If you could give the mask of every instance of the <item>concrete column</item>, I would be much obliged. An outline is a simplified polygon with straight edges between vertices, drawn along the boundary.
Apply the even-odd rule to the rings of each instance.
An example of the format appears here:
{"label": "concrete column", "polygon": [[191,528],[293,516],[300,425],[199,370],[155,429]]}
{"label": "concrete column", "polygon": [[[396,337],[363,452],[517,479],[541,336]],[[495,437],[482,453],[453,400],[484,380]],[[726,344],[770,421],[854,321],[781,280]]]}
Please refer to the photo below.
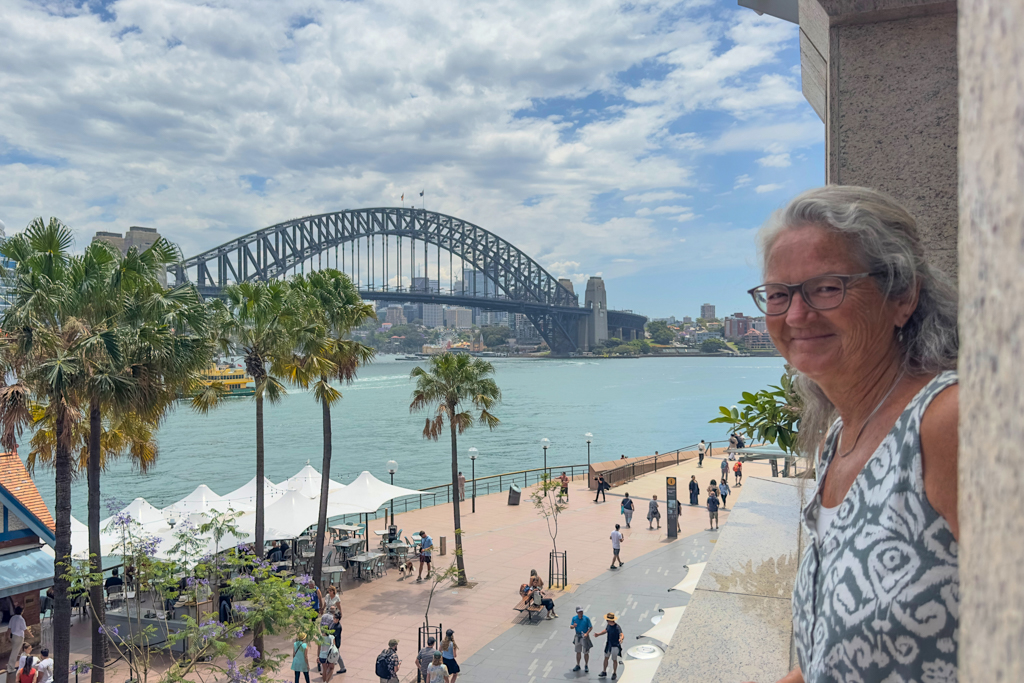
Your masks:
{"label": "concrete column", "polygon": [[959,493],[961,605],[959,682],[963,683],[1006,683],[1024,680],[1024,416],[1024,277],[1024,94],[1024,3],[1020,0],[962,0],[960,7],[960,296],[961,353],[960,358],[960,466]]}
{"label": "concrete column", "polygon": [[955,0],[799,0],[800,44],[804,95],[826,125],[827,183],[864,186],[885,191],[906,206],[917,219],[930,261],[955,277],[957,269],[957,20]]}

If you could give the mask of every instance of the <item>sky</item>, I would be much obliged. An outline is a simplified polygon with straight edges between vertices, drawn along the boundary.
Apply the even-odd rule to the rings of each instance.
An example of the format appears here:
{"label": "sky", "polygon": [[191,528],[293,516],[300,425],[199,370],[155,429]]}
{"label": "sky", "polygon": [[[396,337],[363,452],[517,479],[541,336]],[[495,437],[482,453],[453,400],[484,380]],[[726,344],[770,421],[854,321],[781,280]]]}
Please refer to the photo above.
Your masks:
{"label": "sky", "polygon": [[189,0],[6,0],[0,30],[0,218],[9,236],[38,216],[60,218],[74,230],[79,250],[97,230],[123,232],[132,224],[156,228],[190,256],[256,229],[303,215],[355,208],[415,204],[424,190],[425,207],[473,222],[514,243],[557,277],[604,277],[610,306],[656,317],[697,315],[700,303],[714,303],[720,315],[754,309],[745,290],[760,283],[754,234],[769,215],[799,191],[824,183],[824,126],[801,95],[797,26],[738,7],[734,0],[657,1],[393,0],[333,1]]}

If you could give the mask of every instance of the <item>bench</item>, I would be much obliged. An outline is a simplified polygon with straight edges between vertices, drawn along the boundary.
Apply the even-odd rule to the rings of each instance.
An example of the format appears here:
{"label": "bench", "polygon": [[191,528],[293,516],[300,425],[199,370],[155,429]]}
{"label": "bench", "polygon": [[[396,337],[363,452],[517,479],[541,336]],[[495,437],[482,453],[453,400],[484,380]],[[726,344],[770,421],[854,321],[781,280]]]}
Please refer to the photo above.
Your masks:
{"label": "bench", "polygon": [[531,623],[533,614],[538,613],[543,609],[543,606],[534,604],[531,598],[520,598],[514,606],[513,609],[520,613],[527,612]]}

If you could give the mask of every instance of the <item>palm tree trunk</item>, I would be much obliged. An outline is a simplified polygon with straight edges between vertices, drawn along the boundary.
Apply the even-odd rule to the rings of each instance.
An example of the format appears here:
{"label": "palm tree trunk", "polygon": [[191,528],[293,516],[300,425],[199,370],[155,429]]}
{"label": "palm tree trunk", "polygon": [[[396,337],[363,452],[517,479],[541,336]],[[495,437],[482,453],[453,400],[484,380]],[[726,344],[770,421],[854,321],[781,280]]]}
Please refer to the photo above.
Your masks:
{"label": "palm tree trunk", "polygon": [[[255,550],[257,558],[262,558],[264,554],[264,438],[263,429],[264,425],[263,402],[263,396],[257,393],[256,400],[256,505],[255,538]],[[261,654],[261,658],[264,653],[264,643],[262,627],[258,622],[253,629],[254,646]]]}
{"label": "palm tree trunk", "polygon": [[68,595],[69,581],[66,575],[71,565],[71,499],[72,461],[65,431],[67,416],[59,409],[55,424],[56,437],[55,460],[55,549],[54,572],[53,655],[54,659],[53,676],[54,683],[67,683],[69,674],[69,660],[71,617],[71,603]]}
{"label": "palm tree trunk", "polygon": [[[101,431],[102,427],[100,401],[94,396],[90,402],[89,425],[88,463],[87,468],[89,549],[91,572],[102,575],[102,553],[100,537],[100,523]],[[90,601],[92,605],[92,630],[91,634],[92,656],[91,683],[104,683],[107,649],[106,636],[101,633],[100,628],[105,620],[105,606],[102,583],[90,587]]]}
{"label": "palm tree trunk", "polygon": [[327,512],[329,488],[329,481],[332,453],[332,434],[330,405],[324,400],[322,404],[323,422],[323,448],[322,479],[315,549],[314,554],[312,575],[315,587],[320,587],[324,545],[327,526]]}
{"label": "palm tree trunk", "polygon": [[[457,438],[455,425],[450,423],[452,455],[451,466],[453,499],[453,507],[456,561],[459,574],[457,583],[461,586],[467,583],[462,547],[460,502],[458,492],[458,471]],[[449,416],[455,416],[455,406],[449,406]]]}

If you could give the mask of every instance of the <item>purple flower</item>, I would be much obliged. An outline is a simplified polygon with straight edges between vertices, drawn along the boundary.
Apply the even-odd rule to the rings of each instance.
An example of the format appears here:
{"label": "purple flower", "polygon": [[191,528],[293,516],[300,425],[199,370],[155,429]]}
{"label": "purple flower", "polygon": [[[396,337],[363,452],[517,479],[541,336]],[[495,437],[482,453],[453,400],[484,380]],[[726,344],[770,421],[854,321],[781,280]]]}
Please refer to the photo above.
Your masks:
{"label": "purple flower", "polygon": [[249,645],[243,652],[243,657],[251,659],[256,659],[260,658],[261,654],[259,650],[253,645]]}

